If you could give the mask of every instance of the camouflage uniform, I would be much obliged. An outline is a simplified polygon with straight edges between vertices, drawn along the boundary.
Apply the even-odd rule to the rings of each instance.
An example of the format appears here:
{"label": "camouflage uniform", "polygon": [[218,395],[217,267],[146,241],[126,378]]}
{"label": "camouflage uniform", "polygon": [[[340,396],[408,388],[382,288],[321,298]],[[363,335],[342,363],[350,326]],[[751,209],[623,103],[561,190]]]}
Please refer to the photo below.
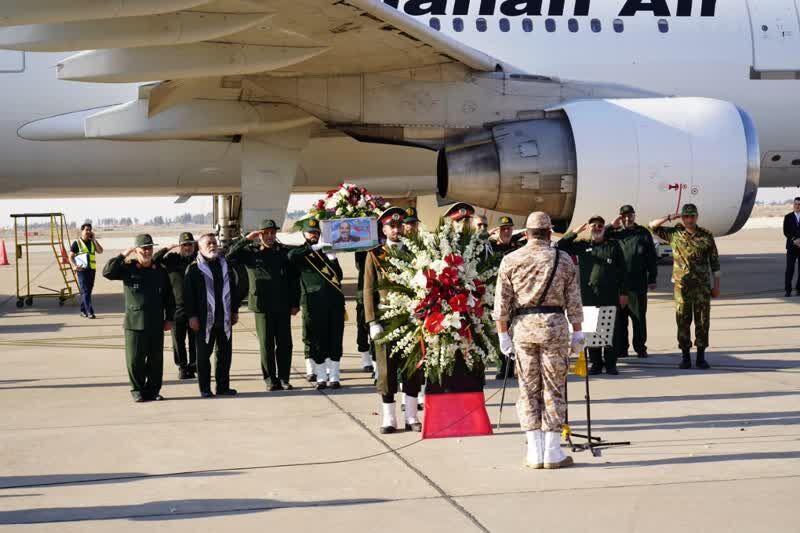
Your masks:
{"label": "camouflage uniform", "polygon": [[714,278],[720,275],[719,256],[713,235],[705,229],[697,227],[695,233],[689,233],[681,223],[673,227],[660,227],[653,230],[654,234],[670,244],[673,250],[673,269],[672,280],[674,284],[678,345],[682,351],[690,350],[692,344],[690,327],[693,319],[695,323],[695,344],[698,349],[704,349],[709,345],[708,336],[710,321],[710,309],[711,289]]}
{"label": "camouflage uniform", "polygon": [[[526,431],[540,430],[560,433],[566,414],[565,390],[569,360],[570,340],[568,323],[582,323],[583,312],[575,265],[568,255],[553,248],[548,241],[532,240],[524,247],[506,256],[502,261],[498,275],[493,316],[496,321],[506,321],[511,325],[517,362],[517,371],[520,387],[520,395],[517,407],[521,428]],[[558,268],[546,297],[539,305],[563,307],[567,314],[551,313],[514,316],[517,310],[537,305],[553,266],[555,253],[559,254]]]}

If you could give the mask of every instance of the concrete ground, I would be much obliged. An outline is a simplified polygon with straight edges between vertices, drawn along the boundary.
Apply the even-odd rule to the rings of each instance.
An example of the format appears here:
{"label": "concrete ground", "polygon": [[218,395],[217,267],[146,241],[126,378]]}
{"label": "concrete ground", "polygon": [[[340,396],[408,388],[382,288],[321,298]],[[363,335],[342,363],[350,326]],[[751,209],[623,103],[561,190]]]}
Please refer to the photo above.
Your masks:
{"label": "concrete ground", "polygon": [[[713,304],[709,371],[677,371],[674,319],[666,265],[661,267],[660,288],[650,299],[650,359],[625,359],[619,377],[600,377],[592,382],[593,431],[607,440],[630,440],[630,446],[605,449],[600,457],[575,452],[576,467],[560,471],[532,471],[521,467],[525,444],[513,407],[505,409],[502,429],[490,437],[420,441],[419,434],[378,435],[378,398],[367,375],[360,371],[352,320],[346,329],[343,390],[316,392],[304,383],[299,319],[294,320],[296,391],[267,394],[260,376],[256,339],[249,312],[235,329],[233,380],[239,397],[201,400],[195,383],[177,381],[170,350],[165,355],[165,403],[133,404],[128,393],[122,346],[120,285],[98,278],[95,322],[80,318],[75,301],[60,308],[54,300],[38,300],[21,311],[15,308],[13,267],[0,267],[0,524],[30,531],[138,531],[144,527],[167,531],[454,531],[614,531],[799,531],[794,508],[800,486],[800,338],[799,297],[782,297],[783,254],[780,233],[773,230],[749,230],[721,241],[724,296]],[[574,431],[586,430],[582,382],[570,378],[570,409]],[[34,258],[35,284],[53,284],[54,267],[46,265],[46,254]],[[491,379],[486,390],[492,422],[498,419],[499,383]],[[348,260],[348,289],[353,290],[354,270]],[[517,394],[515,383],[506,399],[513,404]]]}

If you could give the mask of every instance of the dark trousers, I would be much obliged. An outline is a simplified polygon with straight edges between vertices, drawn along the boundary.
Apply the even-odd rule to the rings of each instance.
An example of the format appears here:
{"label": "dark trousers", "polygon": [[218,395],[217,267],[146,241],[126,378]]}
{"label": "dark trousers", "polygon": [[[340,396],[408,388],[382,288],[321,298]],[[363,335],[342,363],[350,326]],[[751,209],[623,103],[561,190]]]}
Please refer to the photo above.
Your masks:
{"label": "dark trousers", "polygon": [[141,398],[149,399],[154,397],[160,392],[163,376],[163,364],[164,334],[162,330],[146,331],[127,330],[125,330],[126,363],[132,396],[136,399]]}
{"label": "dark trousers", "polygon": [[89,315],[94,314],[92,303],[92,294],[95,282],[96,271],[91,269],[76,271],[77,279],[79,284],[81,301],[80,308],[81,312]]}
{"label": "dark trousers", "polygon": [[357,301],[356,310],[357,334],[357,348],[359,352],[365,352],[370,351],[370,346],[369,329],[365,317],[365,312],[363,303],[363,299],[359,298]]}
{"label": "dark trousers", "polygon": [[610,346],[607,346],[602,348],[599,347],[587,348],[590,361],[592,366],[601,368],[605,365],[606,369],[611,369],[616,368],[617,357],[614,348]]}
{"label": "dark trousers", "polygon": [[273,383],[289,381],[293,346],[291,335],[291,314],[287,311],[275,313],[254,313],[255,323],[260,348],[262,374],[265,381]]}
{"label": "dark trousers", "polygon": [[303,308],[303,336],[305,347],[305,356],[314,360],[315,364],[323,364],[327,358],[337,362],[341,360],[343,349],[344,317],[344,304],[342,300],[332,302],[318,301],[305,304]]}
{"label": "dark trousers", "polygon": [[633,331],[633,345],[634,351],[638,354],[646,353],[647,330],[646,315],[647,311],[648,295],[647,291],[641,292],[633,292],[626,292],[629,299],[628,305],[623,308],[618,306],[617,311],[613,344],[617,356],[622,356],[627,355],[630,346],[628,332],[628,323],[631,322]]}
{"label": "dark trousers", "polygon": [[404,393],[411,397],[416,397],[419,393],[424,382],[424,373],[421,368],[409,375],[401,369],[403,361],[398,355],[389,356],[390,345],[375,345],[376,363],[378,367],[378,376],[377,389],[382,398],[382,403],[394,403],[394,398],[398,391],[400,383],[402,383]]}
{"label": "dark trousers", "polygon": [[[173,350],[174,362],[180,369],[189,369],[194,370],[196,367],[197,354],[196,343],[196,338],[193,333],[189,333],[188,320],[185,316],[175,319],[171,333]],[[188,338],[188,353],[187,350],[187,336]]]}
{"label": "dark trousers", "polygon": [[201,331],[196,333],[197,353],[197,373],[200,392],[211,392],[211,356],[216,346],[215,377],[217,393],[228,390],[230,386],[230,372],[232,357],[232,339],[228,339],[222,326],[212,328],[208,343],[205,338],[205,329],[201,326]]}
{"label": "dark trousers", "polygon": [[[785,284],[785,291],[790,292],[792,288],[796,265],[800,262],[800,248],[794,247],[794,245],[791,249],[787,250],[786,259]],[[800,291],[800,273],[795,286],[796,290]]]}

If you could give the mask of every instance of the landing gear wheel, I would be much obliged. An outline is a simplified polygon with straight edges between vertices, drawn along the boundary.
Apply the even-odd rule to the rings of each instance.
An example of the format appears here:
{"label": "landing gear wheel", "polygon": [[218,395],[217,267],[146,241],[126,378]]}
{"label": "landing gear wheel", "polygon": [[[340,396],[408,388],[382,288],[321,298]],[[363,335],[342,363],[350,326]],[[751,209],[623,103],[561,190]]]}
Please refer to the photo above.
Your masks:
{"label": "landing gear wheel", "polygon": [[24,303],[22,299],[20,299],[16,301],[16,307],[18,308],[22,308],[24,307]]}
{"label": "landing gear wheel", "polygon": [[30,306],[32,306],[33,302],[33,298],[31,297],[29,297],[25,299],[25,305]]}

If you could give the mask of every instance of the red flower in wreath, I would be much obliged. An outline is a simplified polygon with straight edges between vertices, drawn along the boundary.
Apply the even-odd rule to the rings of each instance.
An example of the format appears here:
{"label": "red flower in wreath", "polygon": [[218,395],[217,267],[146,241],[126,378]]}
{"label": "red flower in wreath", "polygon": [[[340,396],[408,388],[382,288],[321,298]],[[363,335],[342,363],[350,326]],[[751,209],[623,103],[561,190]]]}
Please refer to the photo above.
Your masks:
{"label": "red flower in wreath", "polygon": [[464,264],[464,260],[462,256],[455,254],[450,254],[443,259],[449,266],[454,267],[462,266]]}
{"label": "red flower in wreath", "polygon": [[432,312],[426,317],[424,324],[425,328],[431,333],[438,334],[442,332],[444,328],[442,324],[444,319],[444,315],[440,312]]}
{"label": "red flower in wreath", "polygon": [[446,286],[453,286],[458,285],[459,279],[458,272],[456,268],[450,267],[445,267],[439,277],[439,281]]}
{"label": "red flower in wreath", "polygon": [[454,312],[462,313],[466,313],[469,309],[468,304],[468,295],[465,293],[460,293],[448,299],[448,303]]}

